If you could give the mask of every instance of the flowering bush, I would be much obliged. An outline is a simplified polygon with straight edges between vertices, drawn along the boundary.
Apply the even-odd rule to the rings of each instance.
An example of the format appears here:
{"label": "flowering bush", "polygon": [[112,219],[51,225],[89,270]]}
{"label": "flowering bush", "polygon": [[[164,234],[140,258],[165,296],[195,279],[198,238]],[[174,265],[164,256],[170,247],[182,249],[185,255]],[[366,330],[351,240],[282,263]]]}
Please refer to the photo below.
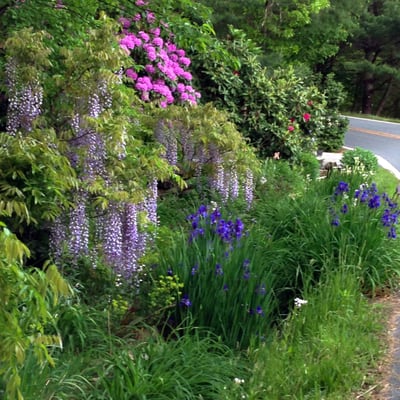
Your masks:
{"label": "flowering bush", "polygon": [[[232,39],[224,43],[227,50],[227,57],[218,59],[200,55],[201,60],[194,60],[195,70],[203,82],[202,93],[205,101],[213,101],[220,108],[228,111],[232,119],[244,135],[250,138],[263,156],[272,156],[276,151],[280,151],[283,157],[297,159],[298,154],[306,150],[315,150],[316,148],[331,149],[342,145],[346,128],[345,118],[339,116],[336,105],[327,102],[327,97],[308,76],[300,77],[292,68],[278,69],[271,71],[261,65],[258,58],[260,51],[243,32],[235,30],[231,32]],[[217,51],[220,44],[215,44],[215,50]]]}
{"label": "flowering bush", "polygon": [[247,346],[251,339],[262,339],[270,322],[270,315],[273,308],[272,293],[272,280],[257,253],[249,246],[248,235],[241,219],[225,219],[219,209],[201,205],[195,213],[187,217],[190,227],[188,235],[184,234],[164,254],[160,254],[160,264],[153,270],[157,276],[178,276],[183,285],[182,294],[171,317],[176,325],[189,314],[197,326],[206,327],[222,337],[227,344],[234,346]]}
{"label": "flowering bush", "polygon": [[[132,82],[134,87],[141,95],[143,101],[157,101],[160,106],[164,108],[175,102],[180,103],[188,102],[195,105],[201,93],[195,91],[191,85],[192,75],[187,69],[192,61],[186,55],[185,50],[178,48],[173,42],[173,35],[169,30],[167,24],[157,21],[155,14],[146,8],[131,18],[121,18],[122,30],[122,36],[119,42],[120,46],[133,58],[135,65],[126,69],[126,75]],[[145,2],[137,1],[136,5],[145,6]]]}

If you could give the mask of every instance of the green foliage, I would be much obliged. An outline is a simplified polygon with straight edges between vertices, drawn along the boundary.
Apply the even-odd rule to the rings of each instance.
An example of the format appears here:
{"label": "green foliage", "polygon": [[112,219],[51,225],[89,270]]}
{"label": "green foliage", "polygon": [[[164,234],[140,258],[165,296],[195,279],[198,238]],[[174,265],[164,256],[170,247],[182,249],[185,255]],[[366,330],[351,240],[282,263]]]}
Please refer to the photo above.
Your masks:
{"label": "green foliage", "polygon": [[202,178],[208,178],[215,175],[217,166],[212,162],[213,152],[217,151],[225,168],[236,167],[239,180],[242,184],[248,169],[257,174],[259,163],[254,150],[229,119],[226,113],[214,107],[210,102],[206,104],[188,108],[176,107],[170,107],[166,110],[159,110],[156,116],[159,122],[159,127],[154,128],[164,130],[164,135],[177,142],[178,152],[177,174],[186,182],[186,186],[193,187],[199,177],[197,172],[201,168]]}
{"label": "green foliage", "polygon": [[304,175],[298,165],[292,165],[286,160],[276,160],[268,157],[264,162],[261,168],[260,178],[257,183],[255,194],[260,203],[266,199],[270,200],[272,204],[275,201],[281,201],[289,197],[295,197],[301,194],[305,189],[305,184]]}
{"label": "green foliage", "polygon": [[342,159],[343,166],[353,172],[357,172],[362,173],[369,175],[376,173],[378,166],[378,162],[377,158],[374,153],[368,150],[358,147],[354,149],[344,152]]}
{"label": "green foliage", "polygon": [[[28,358],[22,384],[27,393],[25,400],[60,398],[73,398],[79,400],[117,399],[126,400],[135,398],[158,399],[204,399],[211,400],[236,398],[244,394],[243,388],[235,382],[235,378],[248,381],[248,366],[246,360],[239,357],[212,335],[201,335],[195,332],[170,341],[164,341],[156,336],[147,341],[127,342],[103,332],[103,338],[92,347],[81,353],[60,354],[56,367],[52,369],[46,368],[36,371]],[[88,335],[93,335],[89,329]]]}
{"label": "green foliage", "polygon": [[0,314],[0,376],[6,383],[5,390],[9,399],[24,399],[20,390],[21,377],[20,371],[24,364],[27,351],[33,350],[39,366],[46,363],[55,364],[47,348],[62,345],[60,336],[48,334],[48,326],[55,322],[50,312],[51,308],[57,304],[60,295],[64,296],[71,295],[70,287],[60,275],[54,265],[47,265],[44,271],[23,269],[23,262],[29,255],[29,249],[22,243],[1,222],[0,241],[0,298],[2,306]]}
{"label": "green foliage", "polygon": [[338,116],[334,104],[328,108],[325,94],[321,92],[308,76],[303,79],[296,74],[292,68],[279,69],[272,71],[262,67],[258,59],[261,50],[240,31],[232,30],[232,38],[224,43],[228,52],[229,57],[222,60],[208,57],[202,57],[200,77],[203,83],[203,97],[209,101],[214,101],[218,108],[225,109],[243,134],[249,138],[262,156],[272,156],[276,151],[280,151],[282,156],[295,159],[303,151],[311,150],[317,147],[337,146],[338,142],[342,142],[345,130],[344,119]]}
{"label": "green foliage", "polygon": [[183,283],[179,283],[179,277],[175,275],[173,276],[166,276],[160,275],[155,283],[153,288],[149,295],[150,299],[149,298],[150,306],[154,309],[175,306],[177,300],[181,297],[182,293]]}
{"label": "green foliage", "polygon": [[[282,5],[273,1],[266,3],[264,17],[263,26],[268,37],[282,40],[293,38],[296,30],[309,24],[311,20],[311,16],[317,14],[321,10],[329,6],[329,0],[291,0]],[[273,46],[274,41],[272,40],[269,44]]]}
{"label": "green foliage", "polygon": [[55,138],[54,131],[35,130],[28,136],[19,135],[11,136],[4,133],[0,135],[0,210],[2,217],[8,217],[10,226],[15,232],[23,233],[25,227],[31,223],[36,224],[52,220],[59,215],[63,208],[68,208],[70,204],[68,196],[68,192],[77,186],[74,170],[72,169],[68,160],[54,144]]}
{"label": "green foliage", "polygon": [[306,177],[310,179],[316,179],[320,174],[320,165],[319,161],[314,154],[310,153],[302,153],[299,157],[299,163],[305,177]]}
{"label": "green foliage", "polygon": [[380,353],[379,336],[382,316],[378,306],[372,305],[360,294],[357,276],[340,266],[328,266],[328,272],[317,287],[307,286],[300,296],[307,302],[299,308],[293,307],[290,316],[283,322],[282,329],[270,342],[253,353],[252,361],[255,366],[248,391],[248,398],[253,400],[264,399],[279,400],[285,398],[318,399],[334,399],[355,398],[354,392],[358,391],[364,383],[365,375],[361,371],[376,367],[376,359]]}
{"label": "green foliage", "polygon": [[[383,196],[378,207],[376,186],[363,187],[358,194],[358,201],[353,200],[356,192],[365,178],[352,172],[349,176],[333,174],[327,179],[310,183],[308,189],[300,196],[282,196],[279,202],[274,197],[270,201],[256,202],[255,215],[258,224],[254,228],[259,230],[258,238],[268,234],[270,241],[258,245],[264,247],[265,257],[273,258],[279,267],[279,259],[285,263],[284,273],[279,274],[278,288],[284,288],[279,296],[283,308],[298,289],[302,289],[304,282],[318,282],[323,274],[326,263],[346,266],[357,274],[364,290],[373,293],[380,288],[395,284],[399,271],[399,258],[398,247],[393,239],[387,237],[392,233],[390,222],[385,226],[383,217],[386,213],[385,208],[390,200]],[[348,183],[349,192],[337,192],[342,180]],[[275,247],[277,255],[271,256],[274,252]]]}
{"label": "green foliage", "polygon": [[254,248],[251,241],[245,233],[240,219],[227,220],[221,217],[218,210],[207,210],[205,206],[201,206],[198,212],[188,217],[193,225],[189,235],[176,233],[172,244],[165,252],[159,254],[159,263],[152,271],[156,281],[167,274],[178,277],[183,286],[181,290],[183,294],[177,302],[176,310],[172,312],[170,319],[179,325],[189,315],[197,326],[207,328],[220,337],[223,342],[233,347],[247,347],[252,340],[258,341],[263,338],[269,326],[275,305],[272,289],[273,280],[266,262]]}

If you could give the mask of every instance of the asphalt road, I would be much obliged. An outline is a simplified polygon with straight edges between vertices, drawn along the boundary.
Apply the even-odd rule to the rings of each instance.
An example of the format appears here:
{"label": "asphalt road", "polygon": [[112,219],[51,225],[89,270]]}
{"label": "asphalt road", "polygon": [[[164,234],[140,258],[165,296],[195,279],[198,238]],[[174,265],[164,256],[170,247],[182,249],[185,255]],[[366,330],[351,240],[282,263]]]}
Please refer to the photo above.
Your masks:
{"label": "asphalt road", "polygon": [[385,159],[398,170],[400,171],[400,124],[360,118],[348,117],[350,122],[348,131],[345,136],[345,146],[352,147],[360,147],[369,150]]}

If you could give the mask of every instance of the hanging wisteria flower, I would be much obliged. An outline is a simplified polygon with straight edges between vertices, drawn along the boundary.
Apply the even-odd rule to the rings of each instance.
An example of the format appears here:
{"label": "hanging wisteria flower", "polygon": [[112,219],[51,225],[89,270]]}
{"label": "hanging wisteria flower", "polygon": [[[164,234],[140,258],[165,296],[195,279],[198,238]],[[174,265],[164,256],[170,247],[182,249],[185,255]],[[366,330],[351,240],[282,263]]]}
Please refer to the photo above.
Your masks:
{"label": "hanging wisteria flower", "polygon": [[8,95],[9,105],[8,103],[6,132],[14,136],[19,129],[26,133],[31,131],[33,126],[33,121],[40,115],[43,98],[43,90],[40,84],[38,76],[34,78],[28,83],[21,83],[18,69],[14,59],[12,59],[7,62],[5,70],[6,74],[6,83],[8,90]]}

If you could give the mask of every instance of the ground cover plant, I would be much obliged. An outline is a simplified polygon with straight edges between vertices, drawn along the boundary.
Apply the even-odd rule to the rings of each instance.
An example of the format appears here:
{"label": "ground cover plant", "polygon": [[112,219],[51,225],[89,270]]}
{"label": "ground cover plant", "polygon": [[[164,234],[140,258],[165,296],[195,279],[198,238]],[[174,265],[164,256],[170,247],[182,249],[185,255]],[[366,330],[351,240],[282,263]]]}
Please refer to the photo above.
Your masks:
{"label": "ground cover plant", "polygon": [[[202,8],[194,20],[195,4],[188,0],[178,2],[124,2],[117,11],[109,2],[88,2],[85,6],[66,0],[51,4],[46,0],[15,2],[5,5],[3,29],[7,37],[0,60],[4,70],[1,104],[0,163],[0,281],[2,305],[0,312],[0,395],[6,399],[197,399],[344,398],[364,384],[362,377],[366,368],[372,368],[380,350],[376,343],[379,313],[366,313],[369,299],[396,286],[400,258],[396,230],[399,211],[396,203],[373,182],[374,175],[343,171],[319,180],[310,127],[325,136],[325,117],[330,119],[330,108],[318,87],[306,86],[291,68],[285,75],[293,85],[284,84],[285,71],[267,74],[256,58],[258,51],[239,31],[235,46],[240,44],[257,76],[245,75],[246,62],[233,56],[227,44],[216,40]],[[253,77],[246,96],[260,83],[262,97],[253,99],[241,121],[220,101],[204,104],[202,93],[210,95],[218,83],[230,102],[241,74],[244,82]],[[212,85],[195,67],[208,56],[209,66],[224,63],[224,54],[228,59]],[[257,128],[257,140],[247,141],[242,122]],[[261,128],[266,121],[269,129],[279,125],[278,136]],[[264,99],[270,103],[268,118],[262,118]],[[230,70],[232,63],[242,67],[238,75]],[[340,141],[341,128],[335,127],[335,142]],[[257,146],[261,138],[268,147]]]}

